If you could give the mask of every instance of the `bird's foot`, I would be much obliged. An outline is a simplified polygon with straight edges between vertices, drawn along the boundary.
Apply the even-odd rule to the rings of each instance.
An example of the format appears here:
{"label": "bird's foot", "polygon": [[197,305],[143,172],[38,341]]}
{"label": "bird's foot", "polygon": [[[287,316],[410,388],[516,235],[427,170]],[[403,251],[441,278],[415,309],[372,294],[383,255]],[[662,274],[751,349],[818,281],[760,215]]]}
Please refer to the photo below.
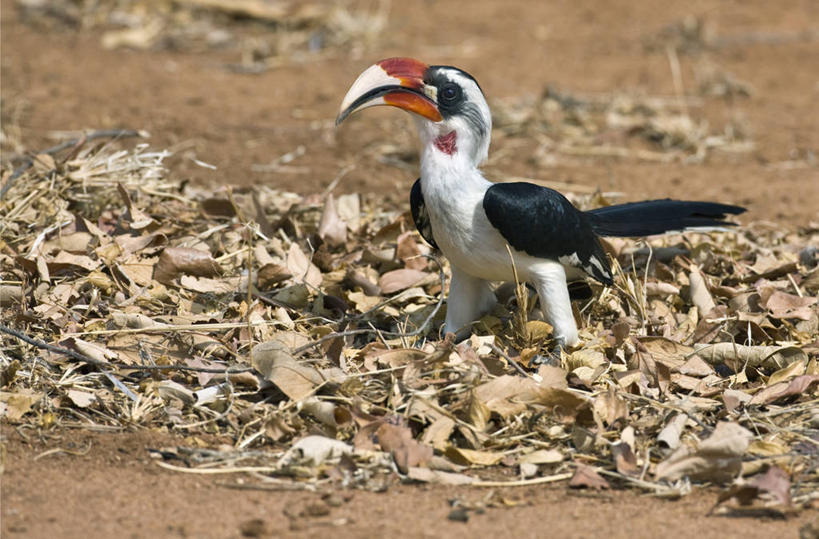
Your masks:
{"label": "bird's foot", "polygon": [[529,368],[537,368],[542,365],[547,365],[557,367],[561,367],[562,363],[562,354],[565,348],[562,343],[558,342],[548,354],[538,354],[532,357],[529,363]]}

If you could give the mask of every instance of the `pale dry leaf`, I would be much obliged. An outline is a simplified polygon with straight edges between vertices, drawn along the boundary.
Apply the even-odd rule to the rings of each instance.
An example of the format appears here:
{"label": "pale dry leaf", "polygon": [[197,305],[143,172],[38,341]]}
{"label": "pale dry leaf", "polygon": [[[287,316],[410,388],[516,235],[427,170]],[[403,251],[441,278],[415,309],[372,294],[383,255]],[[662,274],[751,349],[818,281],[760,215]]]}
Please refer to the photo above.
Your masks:
{"label": "pale dry leaf", "polygon": [[165,327],[168,325],[154,320],[142,313],[134,313],[112,312],[110,318],[113,326],[119,328],[142,329],[156,327]]}
{"label": "pale dry leaf", "polygon": [[467,485],[474,483],[475,479],[464,474],[434,470],[428,468],[416,467],[410,467],[407,473],[407,477],[412,480],[427,483],[431,483],[454,486]]}
{"label": "pale dry leaf", "polygon": [[294,241],[290,246],[287,252],[286,263],[287,270],[292,276],[293,281],[298,284],[305,284],[314,288],[320,287],[322,280],[321,272],[304,253]]}
{"label": "pale dry leaf", "polygon": [[793,319],[810,320],[813,313],[811,307],[819,301],[816,297],[802,297],[775,290],[766,298],[763,293],[761,304],[769,310],[771,316],[780,319]]}
{"label": "pale dry leaf", "polygon": [[444,451],[449,443],[449,439],[453,432],[456,424],[452,418],[445,416],[440,416],[431,423],[425,430],[421,438],[421,442],[434,448],[439,451]]}
{"label": "pale dry leaf", "polygon": [[6,307],[20,302],[22,298],[22,287],[18,285],[0,285],[0,307]]}
{"label": "pale dry leaf", "polygon": [[355,233],[358,232],[361,226],[361,213],[360,196],[356,193],[340,195],[336,204],[337,211],[340,217],[347,225],[350,231]]}
{"label": "pale dry leaf", "polygon": [[415,239],[415,233],[412,231],[407,231],[397,237],[396,250],[395,256],[403,262],[405,267],[409,269],[422,270],[426,268],[427,264],[426,258],[422,256],[423,252],[419,244]]}
{"label": "pale dry leaf", "polygon": [[70,337],[60,342],[60,344],[76,351],[92,359],[102,363],[108,363],[109,360],[116,360],[120,356],[115,352],[100,344],[90,342],[74,337]]}
{"label": "pale dry leaf", "polygon": [[445,456],[453,462],[460,465],[469,466],[492,466],[498,463],[503,459],[505,455],[499,452],[483,451],[474,450],[449,446],[445,452]]}
{"label": "pale dry leaf", "polygon": [[595,490],[602,490],[609,489],[610,487],[609,483],[593,468],[587,465],[579,464],[569,483],[569,488],[587,488]]}
{"label": "pale dry leaf", "polygon": [[315,390],[323,381],[321,374],[314,368],[301,364],[292,357],[288,348],[281,342],[274,340],[256,345],[253,349],[251,363],[256,370],[266,379],[274,383],[286,396],[295,401],[299,401],[313,394]]}
{"label": "pale dry leaf", "polygon": [[696,354],[707,362],[712,365],[735,362],[741,366],[745,364],[752,367],[760,367],[770,369],[779,369],[793,362],[807,360],[807,354],[801,349],[795,346],[751,346],[741,345],[729,342],[696,345]]}
{"label": "pale dry leaf", "polygon": [[50,272],[57,273],[66,269],[81,269],[87,271],[92,271],[100,267],[101,261],[92,259],[89,256],[70,253],[66,251],[59,251],[55,257],[47,264]]}
{"label": "pale dry leaf", "polygon": [[208,278],[217,276],[220,272],[218,265],[209,252],[191,248],[175,247],[168,247],[163,250],[154,269],[154,278],[164,284],[170,284],[176,278],[182,275],[189,275]]}
{"label": "pale dry leaf", "polygon": [[716,305],[701,272],[698,268],[693,268],[689,274],[690,290],[690,300],[698,309],[702,315],[706,315],[712,311]]}
{"label": "pale dry leaf", "polygon": [[189,275],[182,275],[179,280],[180,286],[185,289],[200,293],[223,294],[229,294],[239,292],[242,281],[240,277],[215,279],[204,277],[196,277]]}
{"label": "pale dry leaf", "polygon": [[555,464],[561,462],[565,459],[565,455],[560,450],[554,449],[539,449],[529,453],[525,454],[518,458],[518,462],[522,464],[526,463],[538,465],[543,464]]}
{"label": "pale dry leaf", "polygon": [[751,400],[752,396],[742,391],[728,388],[723,391],[723,399],[726,409],[729,413],[735,411],[742,405],[746,404]]}
{"label": "pale dry leaf", "polygon": [[318,435],[310,435],[296,441],[280,459],[280,464],[284,466],[295,464],[300,464],[318,466],[329,460],[337,459],[343,455],[350,455],[353,451],[353,447],[342,441]]}
{"label": "pale dry leaf", "polygon": [[24,388],[14,392],[10,392],[0,391],[0,402],[5,403],[5,417],[7,421],[14,422],[18,421],[34,407],[34,405],[42,399],[43,393],[35,391],[29,388]]}
{"label": "pale dry leaf", "polygon": [[807,360],[799,360],[791,363],[785,367],[771,374],[766,382],[767,387],[780,382],[788,381],[798,376],[806,373],[807,364]]}
{"label": "pale dry leaf", "polygon": [[755,501],[759,501],[765,507],[779,507],[788,508],[793,504],[790,492],[791,487],[789,478],[786,472],[778,466],[772,466],[764,473],[756,476],[749,481],[739,480],[726,491],[720,494],[716,503],[717,507],[735,499],[740,508],[752,506]]}
{"label": "pale dry leaf", "polygon": [[736,423],[720,422],[709,437],[693,447],[681,446],[671,455],[657,466],[655,475],[658,480],[674,481],[686,476],[696,480],[705,480],[721,483],[729,481],[735,477],[741,470],[742,457],[745,453],[754,434]]}
{"label": "pale dry leaf", "polygon": [[331,193],[327,197],[320,220],[317,235],[331,246],[336,247],[344,244],[347,240],[347,225],[337,212],[334,197]]}
{"label": "pale dry leaf", "polygon": [[192,391],[182,384],[171,380],[162,380],[156,385],[159,396],[164,400],[176,399],[187,405],[192,404],[198,400]]}
{"label": "pale dry leaf", "polygon": [[320,400],[314,396],[303,399],[301,409],[324,425],[333,428],[342,428],[352,422],[352,416],[350,412],[346,407],[338,405],[334,403]]}
{"label": "pale dry leaf", "polygon": [[261,266],[257,274],[257,278],[258,286],[263,289],[269,287],[293,277],[293,275],[289,269],[284,265],[270,262]]}
{"label": "pale dry leaf", "polygon": [[95,394],[87,391],[86,391],[72,389],[67,391],[66,395],[72,402],[76,406],[80,408],[85,408],[95,403],[97,399]]}
{"label": "pale dry leaf", "polygon": [[806,393],[812,385],[819,383],[819,375],[801,375],[789,382],[780,382],[765,388],[753,395],[748,404],[751,405],[761,405],[768,404],[787,397],[802,395]]}
{"label": "pale dry leaf", "polygon": [[381,275],[378,284],[383,294],[391,294],[412,287],[421,285],[430,282],[430,277],[436,277],[429,273],[414,269],[408,269],[404,268],[387,272]]}
{"label": "pale dry leaf", "polygon": [[406,474],[410,467],[424,466],[434,456],[432,447],[423,444],[414,439],[409,428],[385,422],[378,427],[375,434],[379,444],[384,451],[391,453],[399,470]]}

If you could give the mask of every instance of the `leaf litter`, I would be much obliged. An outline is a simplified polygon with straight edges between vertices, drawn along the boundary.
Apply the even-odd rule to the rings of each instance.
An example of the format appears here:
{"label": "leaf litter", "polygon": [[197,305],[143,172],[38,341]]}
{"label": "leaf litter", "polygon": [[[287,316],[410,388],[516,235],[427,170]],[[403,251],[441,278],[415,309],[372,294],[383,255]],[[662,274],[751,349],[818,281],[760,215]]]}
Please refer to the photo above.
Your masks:
{"label": "leaf litter", "polygon": [[[397,480],[494,487],[563,482],[580,489],[632,488],[671,498],[690,493],[692,483],[719,484],[725,488],[715,511],[788,513],[817,502],[819,441],[819,268],[805,250],[819,242],[819,226],[788,230],[765,224],[744,225],[729,233],[693,233],[652,238],[647,241],[605,240],[617,268],[614,287],[593,285],[593,297],[577,302],[583,345],[562,355],[559,367],[530,360],[551,351],[551,333],[526,289],[498,288],[499,306],[474,325],[474,335],[460,344],[438,336],[449,267],[417,236],[406,208],[369,195],[301,196],[264,186],[208,191],[173,179],[162,165],[169,152],[95,142],[46,167],[29,167],[10,185],[0,205],[0,273],[2,321],[0,414],[21,433],[76,427],[112,429],[144,428],[185,434],[193,445],[152,451],[161,466],[183,473],[248,475],[225,486],[274,490],[317,489],[327,485],[383,490]],[[592,194],[577,198],[583,208],[602,202]],[[205,435],[216,435],[228,445],[207,444]]]}

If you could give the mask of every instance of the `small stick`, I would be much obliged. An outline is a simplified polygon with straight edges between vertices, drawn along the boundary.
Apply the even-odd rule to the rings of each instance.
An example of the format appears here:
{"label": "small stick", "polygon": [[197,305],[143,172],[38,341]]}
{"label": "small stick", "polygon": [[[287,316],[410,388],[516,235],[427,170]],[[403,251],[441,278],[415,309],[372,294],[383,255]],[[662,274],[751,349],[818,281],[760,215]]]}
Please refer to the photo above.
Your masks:
{"label": "small stick", "polygon": [[570,472],[566,473],[558,474],[537,478],[512,481],[477,481],[466,484],[465,486],[484,487],[514,487],[527,486],[561,481],[571,479],[574,474]]}
{"label": "small stick", "polygon": [[173,465],[163,462],[156,462],[160,467],[174,471],[194,474],[211,475],[238,473],[250,473],[254,472],[267,473],[273,473],[282,470],[278,467],[264,467],[250,466],[223,468],[209,468],[205,469],[193,468],[189,468]]}

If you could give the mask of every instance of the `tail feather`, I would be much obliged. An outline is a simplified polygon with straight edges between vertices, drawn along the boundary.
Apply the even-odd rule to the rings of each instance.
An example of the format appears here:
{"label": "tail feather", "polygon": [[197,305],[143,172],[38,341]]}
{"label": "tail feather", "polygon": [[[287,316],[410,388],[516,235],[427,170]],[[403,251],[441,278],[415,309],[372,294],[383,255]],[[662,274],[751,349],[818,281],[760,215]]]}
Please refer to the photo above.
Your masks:
{"label": "tail feather", "polygon": [[708,202],[682,201],[667,199],[630,203],[599,208],[585,212],[588,217],[595,232],[602,236],[627,237],[644,236],[694,228],[706,228],[734,226],[734,224],[724,220],[727,215],[737,215],[746,211],[744,207]]}

